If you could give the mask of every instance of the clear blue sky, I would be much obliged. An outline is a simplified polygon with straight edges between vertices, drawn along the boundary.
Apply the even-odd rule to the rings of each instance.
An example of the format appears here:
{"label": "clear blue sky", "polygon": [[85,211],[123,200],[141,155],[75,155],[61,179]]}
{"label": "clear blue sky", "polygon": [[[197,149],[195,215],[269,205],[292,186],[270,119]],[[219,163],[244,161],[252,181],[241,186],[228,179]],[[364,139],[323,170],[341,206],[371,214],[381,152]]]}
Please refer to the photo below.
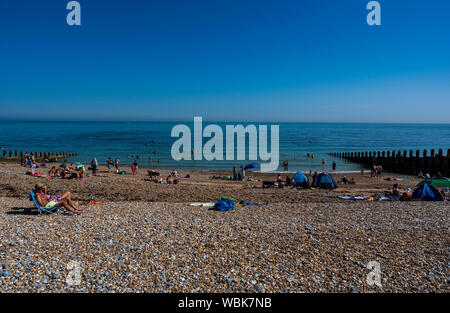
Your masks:
{"label": "clear blue sky", "polygon": [[370,27],[366,22],[368,0],[290,1],[203,0],[156,1],[132,0],[123,1],[80,0],[82,9],[81,26],[67,26],[66,21],[66,1],[0,0],[0,119],[163,120],[192,120],[194,115],[201,115],[206,120],[244,121],[369,122],[450,122],[450,0],[381,0],[382,26]]}

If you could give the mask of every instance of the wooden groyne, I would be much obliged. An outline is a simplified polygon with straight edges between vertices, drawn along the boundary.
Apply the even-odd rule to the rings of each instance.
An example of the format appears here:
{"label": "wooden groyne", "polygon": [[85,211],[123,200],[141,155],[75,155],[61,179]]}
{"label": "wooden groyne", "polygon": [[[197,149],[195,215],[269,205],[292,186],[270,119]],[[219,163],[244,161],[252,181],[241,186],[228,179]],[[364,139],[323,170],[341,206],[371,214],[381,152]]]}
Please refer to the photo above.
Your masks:
{"label": "wooden groyne", "polygon": [[23,160],[26,154],[30,155],[33,154],[36,161],[42,161],[47,158],[49,161],[57,161],[62,159],[69,158],[76,156],[78,154],[74,153],[65,151],[59,152],[39,152],[27,151],[7,150],[9,151],[3,150],[2,155],[0,158],[1,161],[12,162],[19,162]]}
{"label": "wooden groyne", "polygon": [[381,165],[385,169],[390,170],[394,172],[407,174],[416,175],[420,172],[424,174],[428,173],[431,175],[435,175],[439,173],[443,176],[450,177],[450,149],[446,150],[448,154],[444,155],[443,150],[439,149],[437,154],[433,148],[428,154],[427,150],[420,151],[416,150],[414,153],[413,150],[405,151],[375,151],[353,152],[343,152],[329,153],[329,155],[333,157],[347,160],[353,162],[363,164],[370,168],[374,165]]}

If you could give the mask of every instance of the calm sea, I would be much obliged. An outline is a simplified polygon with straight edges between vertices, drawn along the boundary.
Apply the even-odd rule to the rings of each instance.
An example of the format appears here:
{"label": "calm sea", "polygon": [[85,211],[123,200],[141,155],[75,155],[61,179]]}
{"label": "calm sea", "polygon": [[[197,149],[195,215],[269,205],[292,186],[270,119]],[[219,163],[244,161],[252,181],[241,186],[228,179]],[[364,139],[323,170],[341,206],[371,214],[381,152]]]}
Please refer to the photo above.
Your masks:
{"label": "calm sea", "polygon": [[[174,161],[170,153],[172,144],[178,138],[171,138],[171,129],[180,122],[0,122],[0,149],[31,151],[69,151],[79,153],[72,161],[90,162],[94,156],[103,164],[108,156],[120,158],[122,164],[131,164],[139,156],[138,162],[140,166],[148,166],[148,160],[151,156],[153,166],[164,168],[193,169],[201,170],[216,169],[228,170],[234,166],[245,165],[251,161]],[[300,170],[305,171],[322,169],[322,159],[325,159],[325,168],[329,169],[333,160],[327,153],[336,152],[391,150],[444,149],[444,154],[450,146],[450,124],[354,124],[332,123],[277,123],[280,127],[280,161],[289,160],[289,170]],[[354,171],[360,169],[360,165],[346,162],[336,159],[338,171]],[[307,157],[307,153],[314,154],[314,159]],[[188,124],[193,134],[193,123]],[[227,123],[216,123],[224,128]],[[211,123],[203,122],[204,127]],[[279,170],[284,170],[280,163]]]}

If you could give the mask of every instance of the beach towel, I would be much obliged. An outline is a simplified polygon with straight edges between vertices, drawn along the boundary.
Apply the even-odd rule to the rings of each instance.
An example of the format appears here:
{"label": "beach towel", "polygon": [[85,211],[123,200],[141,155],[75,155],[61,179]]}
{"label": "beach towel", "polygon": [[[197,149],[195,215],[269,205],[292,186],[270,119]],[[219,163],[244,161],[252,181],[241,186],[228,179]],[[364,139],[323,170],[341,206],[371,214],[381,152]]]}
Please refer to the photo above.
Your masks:
{"label": "beach towel", "polygon": [[246,202],[243,200],[241,200],[238,205],[238,206],[242,207],[249,206],[263,206],[269,204],[267,203],[260,203],[250,202]]}
{"label": "beach towel", "polygon": [[346,200],[364,200],[365,198],[366,197],[358,196],[338,196],[338,198]]}
{"label": "beach towel", "polygon": [[191,206],[195,206],[210,207],[214,207],[215,203],[192,203],[188,204]]}
{"label": "beach towel", "polygon": [[346,200],[363,200],[372,201],[376,200],[385,201],[393,201],[397,199],[393,198],[381,196],[378,196],[374,195],[375,196],[338,196],[338,198]]}
{"label": "beach towel", "polygon": [[407,178],[387,178],[384,180],[389,181],[406,181],[409,179]]}

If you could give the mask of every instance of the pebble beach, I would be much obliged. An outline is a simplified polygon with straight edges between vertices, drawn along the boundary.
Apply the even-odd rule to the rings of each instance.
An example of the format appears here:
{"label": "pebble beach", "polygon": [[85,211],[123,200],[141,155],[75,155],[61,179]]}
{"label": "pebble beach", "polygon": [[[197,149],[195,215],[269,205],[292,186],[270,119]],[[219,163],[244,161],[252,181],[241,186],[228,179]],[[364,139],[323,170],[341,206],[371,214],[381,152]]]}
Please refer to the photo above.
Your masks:
{"label": "pebble beach", "polygon": [[[211,175],[230,175],[216,172],[181,172],[181,177],[189,173],[191,178],[181,180],[179,185],[162,185],[143,180],[147,176],[143,169],[136,175],[117,175],[100,168],[100,175],[77,180],[32,177],[24,174],[28,170],[17,165],[1,164],[0,172],[0,292],[279,292],[449,292],[448,202],[349,201],[338,199],[337,195],[352,195],[381,193],[394,183],[360,174],[351,174],[357,181],[356,185],[346,185],[332,191],[319,190],[261,189],[262,180],[275,179],[274,174],[250,174],[255,181],[235,182],[211,179]],[[44,182],[53,194],[71,190],[74,201],[99,201],[103,203],[83,205],[84,213],[78,216],[64,214],[38,215],[26,193],[38,182]],[[238,200],[253,201],[266,204],[261,206],[236,207],[233,211],[222,212],[212,211],[205,207],[191,206],[190,202],[213,202],[222,196],[230,196]],[[375,261],[380,265],[381,286],[368,283],[368,263]],[[408,181],[399,182],[401,188],[413,187],[421,180],[408,176]],[[75,285],[67,278],[78,276],[79,280]],[[343,174],[334,174],[337,181]]]}

